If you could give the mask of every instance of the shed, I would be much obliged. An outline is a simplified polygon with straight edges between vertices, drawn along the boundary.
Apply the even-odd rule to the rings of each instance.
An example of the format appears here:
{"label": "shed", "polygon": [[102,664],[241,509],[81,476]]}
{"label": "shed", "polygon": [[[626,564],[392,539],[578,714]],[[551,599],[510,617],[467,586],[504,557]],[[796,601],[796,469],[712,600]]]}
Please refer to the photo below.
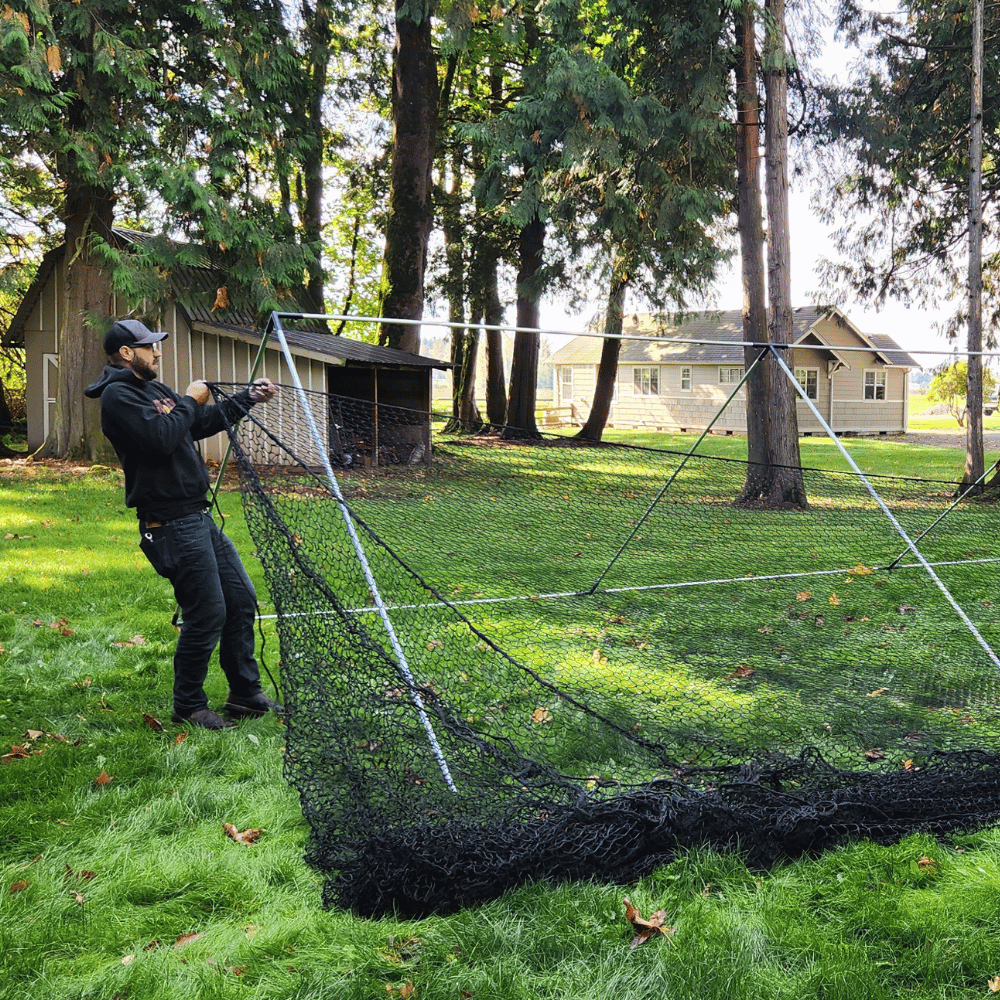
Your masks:
{"label": "shed", "polygon": [[[329,394],[363,404],[346,441],[336,413],[327,414],[331,454],[342,459],[348,453],[367,464],[424,459],[430,455],[430,429],[427,420],[405,422],[391,434],[378,436],[378,423],[374,418],[374,405],[397,407],[426,414],[431,410],[431,382],[433,370],[451,368],[451,363],[331,335],[314,324],[312,331],[286,330],[286,336],[301,382],[307,391]],[[230,307],[210,308],[199,303],[207,291],[209,303],[224,280],[218,271],[208,266],[207,258],[202,266],[182,266],[171,271],[167,300],[156,310],[162,317],[159,327],[171,335],[162,343],[161,380],[181,391],[193,379],[236,383],[249,381],[263,335],[250,317]],[[65,247],[59,246],[46,254],[5,335],[4,344],[25,348],[27,371],[28,446],[31,451],[45,442],[53,415],[59,355],[58,332],[65,302]],[[260,373],[280,385],[290,385],[290,373],[277,341],[270,339]],[[227,447],[224,434],[201,442],[205,459],[221,459]],[[149,235],[118,227],[112,233],[124,249],[150,239]],[[108,317],[129,314],[132,310],[111,293],[108,303]]]}

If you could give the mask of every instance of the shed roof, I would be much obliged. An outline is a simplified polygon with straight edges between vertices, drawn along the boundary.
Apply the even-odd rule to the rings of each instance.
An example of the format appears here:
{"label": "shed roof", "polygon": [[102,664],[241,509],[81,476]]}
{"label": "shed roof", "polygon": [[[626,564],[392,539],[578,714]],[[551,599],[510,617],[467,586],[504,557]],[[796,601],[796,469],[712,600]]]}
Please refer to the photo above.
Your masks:
{"label": "shed roof", "polygon": [[[625,318],[619,364],[743,364],[743,338],[742,315],[740,309],[685,314],[672,324],[649,314],[633,314]],[[831,317],[855,334],[861,345],[875,351],[889,367],[919,367],[916,361],[885,334],[864,334],[845,314],[835,307],[810,306],[793,309],[793,343],[802,343],[808,338],[812,345],[837,353],[840,347],[826,344],[817,332],[818,321]],[[602,337],[589,335],[577,337],[547,358],[548,364],[597,364],[600,357]]]}
{"label": "shed roof", "polygon": [[[254,327],[254,318],[247,312],[232,304],[211,307],[204,303],[213,302],[222,279],[219,271],[211,266],[210,258],[204,250],[192,244],[178,245],[182,247],[187,263],[174,264],[170,273],[171,293],[191,328],[257,344],[261,342],[262,332]],[[295,353],[333,364],[447,369],[454,366],[449,362],[365,343],[323,332],[323,324],[314,322],[312,331],[285,329],[286,340]],[[26,322],[66,250],[63,244],[44,254],[35,276],[3,338],[3,345],[23,346]],[[123,246],[141,246],[159,238],[150,234],[115,226],[112,231]]]}

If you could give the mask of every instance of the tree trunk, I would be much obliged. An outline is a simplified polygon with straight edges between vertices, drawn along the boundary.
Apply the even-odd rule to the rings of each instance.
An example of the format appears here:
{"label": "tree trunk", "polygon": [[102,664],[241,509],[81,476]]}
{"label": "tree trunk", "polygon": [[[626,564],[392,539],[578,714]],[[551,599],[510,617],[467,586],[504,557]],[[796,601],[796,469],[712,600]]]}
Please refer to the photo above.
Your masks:
{"label": "tree trunk", "polygon": [[500,427],[506,423],[507,389],[503,350],[503,335],[501,330],[497,329],[502,319],[502,309],[496,284],[494,287],[496,308],[485,312],[487,373],[486,378],[486,398],[487,420],[491,426]]}
{"label": "tree trunk", "polygon": [[611,287],[606,313],[604,331],[606,335],[602,345],[594,396],[590,412],[586,421],[575,437],[579,439],[595,443],[600,442],[606,425],[614,393],[622,341],[624,303],[627,285],[625,281],[619,280]]}
{"label": "tree trunk", "polygon": [[[450,183],[447,191],[440,195],[442,204],[441,217],[445,246],[446,275],[445,286],[449,304],[449,320],[456,324],[464,324],[466,311],[466,258],[463,221],[461,217],[462,175],[460,151],[456,151],[452,158]],[[472,325],[451,327],[452,395],[452,418],[446,429],[453,431],[479,427],[482,423],[475,400],[475,376],[478,347],[478,332]],[[478,318],[474,313],[470,318],[471,324],[477,323]]]}
{"label": "tree trunk", "polygon": [[[757,87],[757,57],[754,28],[753,6],[748,1],[735,9],[737,47],[740,54],[736,78],[737,120],[738,229],[740,238],[743,297],[742,329],[744,341],[758,345],[768,340],[764,272],[764,233],[759,171],[759,103]],[[748,466],[740,501],[753,501],[768,493],[768,415],[767,366],[763,362],[752,370],[745,384]],[[749,372],[764,347],[744,347],[745,367]]]}
{"label": "tree trunk", "polygon": [[[389,319],[421,320],[423,311],[424,281],[428,242],[433,221],[431,174],[435,150],[438,105],[436,63],[432,42],[430,4],[425,2],[420,20],[400,15],[404,6],[409,13],[416,4],[407,0],[395,0],[396,20],[392,94],[393,142],[389,206],[383,267],[380,315]],[[419,354],[420,330],[418,325],[382,323],[379,339],[381,345]]]}
{"label": "tree trunk", "polygon": [[[982,77],[983,67],[983,0],[970,0],[973,11],[973,38],[971,96],[969,206],[968,212],[969,244],[968,275],[969,295],[967,388],[966,403],[968,414],[966,459],[962,486],[967,487],[979,482],[985,471],[983,423],[982,298],[982,195],[983,117]],[[982,492],[981,483],[975,492]]]}
{"label": "tree trunk", "polygon": [[[785,20],[785,0],[768,0],[769,17],[766,33],[765,85],[766,103],[765,134],[766,164],[766,186],[769,236],[767,248],[769,311],[769,338],[787,364],[793,364],[790,346],[793,336],[793,322],[791,300],[787,160],[787,57],[784,44]],[[771,483],[768,501],[773,506],[807,506],[807,501],[801,469],[796,408],[797,395],[789,379],[773,358],[769,359],[770,402],[769,455]]]}
{"label": "tree trunk", "polygon": [[535,410],[537,395],[537,371],[539,355],[539,335],[536,331],[539,325],[539,298],[534,279],[541,267],[543,258],[545,222],[537,214],[533,220],[523,227],[519,236],[519,270],[517,282],[517,330],[514,341],[510,385],[504,437],[540,438],[535,421]]}
{"label": "tree trunk", "polygon": [[303,156],[304,195],[301,218],[303,243],[312,250],[314,257],[309,263],[307,286],[311,309],[325,312],[325,277],[322,262],[323,236],[323,215],[325,131],[323,120],[323,103],[326,93],[330,55],[331,26],[330,8],[319,3],[310,12],[311,22],[308,26],[309,98],[307,125],[310,140]]}
{"label": "tree trunk", "polygon": [[67,262],[65,304],[58,332],[57,350],[59,362],[54,422],[48,437],[36,454],[47,457],[107,461],[114,460],[114,451],[100,430],[100,406],[84,397],[83,389],[98,376],[107,361],[102,344],[104,324],[110,321],[111,288],[95,250],[95,241],[109,235],[113,218],[113,201],[107,190],[82,183],[68,188],[65,193],[64,212]]}

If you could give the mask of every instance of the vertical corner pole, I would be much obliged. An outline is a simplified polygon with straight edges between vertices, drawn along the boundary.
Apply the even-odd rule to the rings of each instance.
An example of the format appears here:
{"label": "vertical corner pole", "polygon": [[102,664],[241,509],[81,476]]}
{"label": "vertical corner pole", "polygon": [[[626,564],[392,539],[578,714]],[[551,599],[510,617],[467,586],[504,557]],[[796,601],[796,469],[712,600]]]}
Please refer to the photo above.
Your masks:
{"label": "vertical corner pole", "polygon": [[355,552],[395,655],[397,667],[417,711],[443,778],[450,791],[457,791],[446,760],[408,665],[406,657],[392,623],[357,533],[349,510],[330,462],[329,444],[320,433],[303,387],[281,323],[281,317],[297,314],[281,314],[274,312],[268,327],[276,336],[287,364],[297,396],[308,424],[310,433],[322,463],[329,487],[338,505]]}

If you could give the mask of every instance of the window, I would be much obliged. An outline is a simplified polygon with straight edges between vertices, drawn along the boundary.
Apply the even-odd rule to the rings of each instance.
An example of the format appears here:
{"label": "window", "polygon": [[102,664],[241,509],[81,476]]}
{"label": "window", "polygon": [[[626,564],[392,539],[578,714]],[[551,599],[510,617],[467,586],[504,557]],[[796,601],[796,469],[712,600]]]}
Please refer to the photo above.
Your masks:
{"label": "window", "polygon": [[800,385],[809,399],[814,400],[818,399],[818,369],[814,368],[797,368],[795,371],[795,376]]}
{"label": "window", "polygon": [[743,379],[744,373],[744,367],[737,368],[719,368],[719,384],[737,384]]}
{"label": "window", "polygon": [[655,367],[637,367],[633,369],[634,387],[634,392],[638,395],[659,395],[659,366]]}
{"label": "window", "polygon": [[681,369],[680,378],[680,387],[682,391],[690,391],[692,387],[692,369],[689,367],[685,367]]}
{"label": "window", "polygon": [[864,399],[869,400],[885,400],[886,396],[886,372],[883,370],[866,370],[864,373]]}
{"label": "window", "polygon": [[562,404],[568,404],[572,402],[573,396],[573,368],[569,365],[560,366],[560,400]]}

